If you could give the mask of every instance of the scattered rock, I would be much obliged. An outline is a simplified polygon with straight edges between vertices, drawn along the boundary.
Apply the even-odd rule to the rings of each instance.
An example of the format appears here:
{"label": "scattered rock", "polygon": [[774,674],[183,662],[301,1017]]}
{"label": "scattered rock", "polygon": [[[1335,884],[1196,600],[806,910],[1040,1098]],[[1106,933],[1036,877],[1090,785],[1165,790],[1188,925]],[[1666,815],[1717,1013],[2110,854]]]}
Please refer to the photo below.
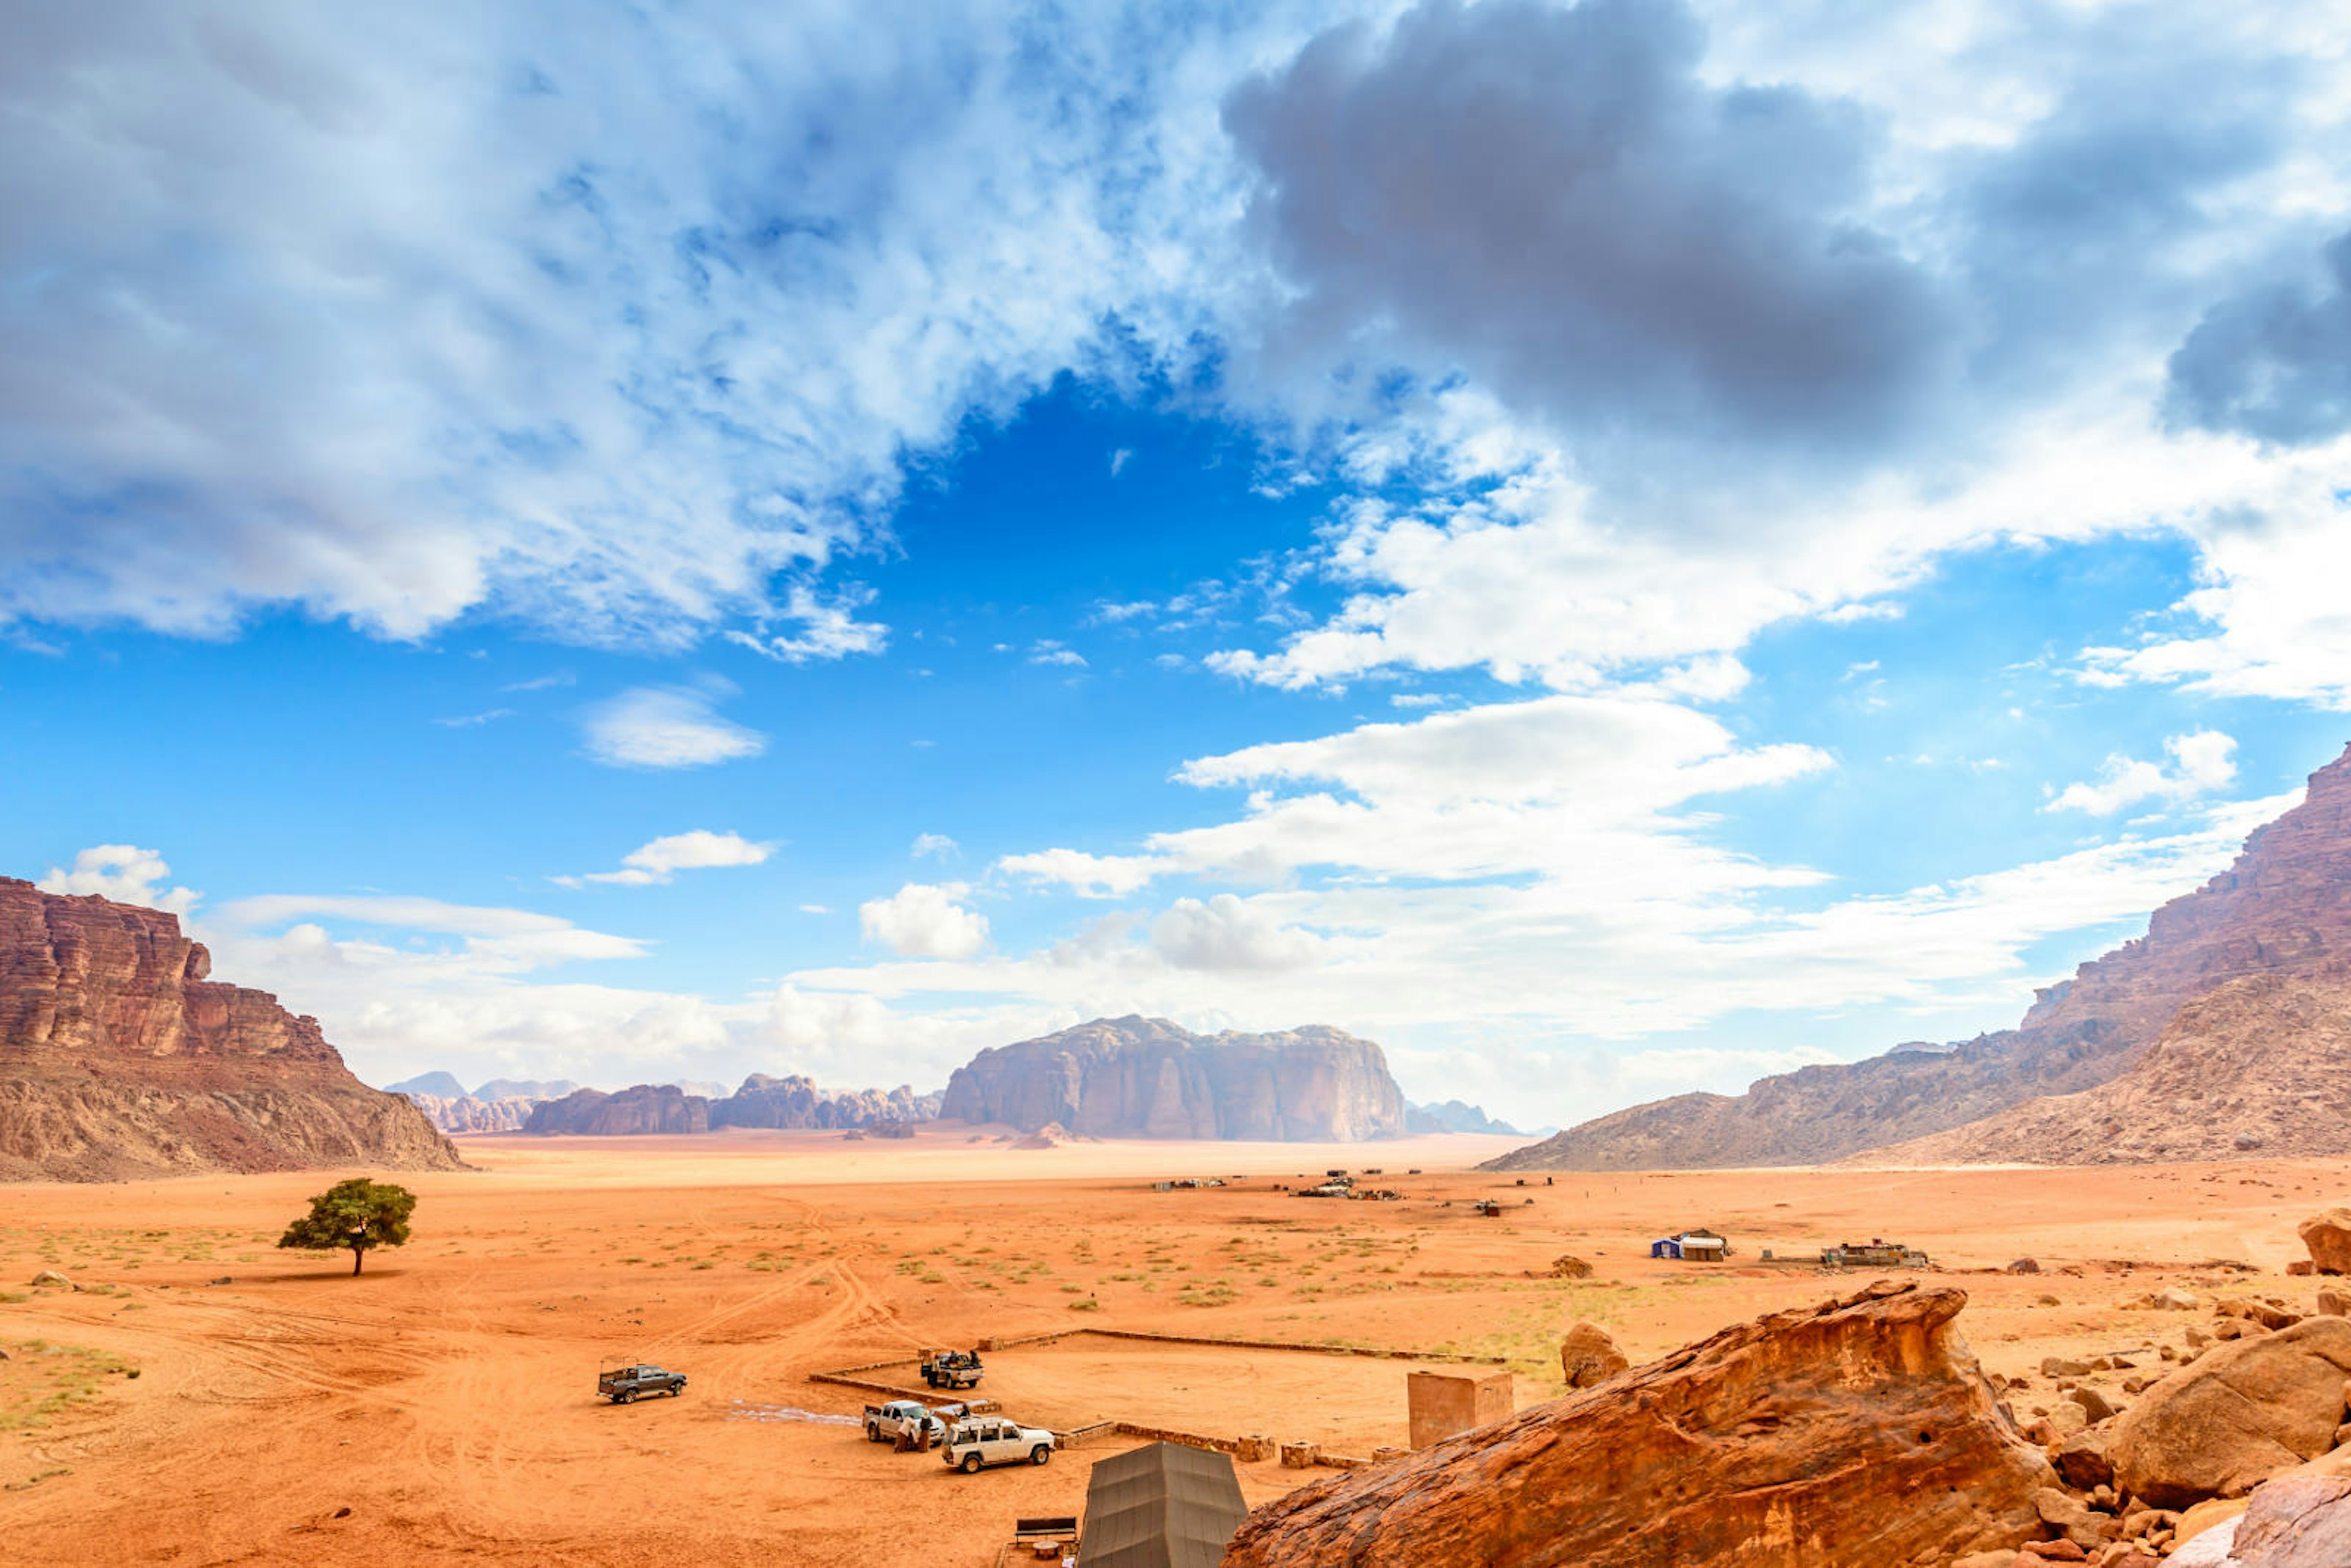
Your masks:
{"label": "scattered rock", "polygon": [[2036,1274],[2041,1272],[2040,1265],[2034,1259],[2028,1257],[2013,1260],[2007,1268],[2008,1273],[2019,1275]]}
{"label": "scattered rock", "polygon": [[[2095,1512],[2068,1493],[2054,1487],[2043,1487],[2033,1493],[2033,1504],[2043,1524],[2061,1532],[2064,1539],[2084,1551],[2102,1545],[2116,1531],[2116,1521],[2109,1516]],[[2027,1543],[2026,1550],[2038,1550],[2036,1543]]]}
{"label": "scattered rock", "polygon": [[2201,1309],[2205,1303],[2202,1298],[2174,1285],[2150,1297],[2151,1305],[2158,1310],[2179,1311],[2193,1311]]}
{"label": "scattered rock", "polygon": [[2220,1521],[2205,1530],[2184,1546],[2177,1547],[2166,1563],[2168,1568],[2228,1568],[2232,1562],[2231,1548],[2241,1522],[2241,1515]]}
{"label": "scattered rock", "polygon": [[2055,1541],[2031,1542],[2019,1551],[2018,1559],[2020,1563],[2028,1561],[2079,1563],[2088,1561],[2088,1552],[2082,1546],[2069,1539],[2060,1539]]}
{"label": "scattered rock", "polygon": [[2071,1436],[2090,1425],[2091,1417],[2085,1406],[2073,1398],[2059,1401],[2049,1409],[2046,1417],[2047,1425],[2062,1437]]}
{"label": "scattered rock", "polygon": [[1562,1339],[1560,1349],[1561,1364],[1569,1389],[1577,1390],[1591,1387],[1629,1368],[1629,1361],[1604,1331],[1587,1322],[1578,1322]]}
{"label": "scattered rock", "polygon": [[2293,1260],[2285,1265],[2285,1273],[2290,1276],[2310,1276],[2316,1272],[2314,1264],[2311,1260]]}
{"label": "scattered rock", "polygon": [[2317,1315],[2341,1317],[2351,1316],[2351,1291],[2331,1287],[2323,1287],[2317,1291],[2316,1311]]}
{"label": "scattered rock", "polygon": [[2114,1469],[2102,1436],[2093,1431],[2084,1430],[2066,1437],[2053,1458],[2055,1468],[2067,1485],[2086,1492],[2101,1485],[2110,1485],[2114,1479]]}
{"label": "scattered rock", "polygon": [[43,1270],[31,1278],[30,1284],[36,1288],[51,1287],[70,1289],[74,1288],[71,1281],[61,1273],[52,1270]]}
{"label": "scattered rock", "polygon": [[2017,1552],[2004,1550],[1970,1553],[1955,1560],[1949,1568],[2013,1568],[2018,1557]]}
{"label": "scattered rock", "polygon": [[2064,1390],[2069,1398],[2083,1408],[2090,1424],[2096,1424],[2109,1420],[2117,1414],[2116,1408],[2097,1391],[2085,1385],[2075,1385]]}
{"label": "scattered rock", "polygon": [[1227,1551],[1225,1568],[1344,1563],[1354,1568],[1428,1568],[1473,1563],[1673,1563],[1683,1567],[1797,1568],[1797,1564],[1936,1562],[2014,1545],[2040,1530],[2033,1495],[2055,1479],[2045,1458],[2018,1439],[1953,1325],[1966,1297],[1957,1290],[1882,1282],[1844,1300],[1740,1324],[1642,1367],[1384,1466],[1348,1471],[1270,1501],[1251,1514]]}
{"label": "scattered rock", "polygon": [[1584,1260],[1569,1253],[1554,1259],[1550,1269],[1550,1276],[1556,1279],[1578,1280],[1590,1278],[1593,1272],[1592,1265]]}
{"label": "scattered rock", "polygon": [[2337,1275],[2351,1272],[2351,1209],[2335,1207],[2303,1221],[2297,1228],[2297,1234],[2308,1250],[2315,1270],[2320,1274]]}
{"label": "scattered rock", "polygon": [[2328,1450],[2345,1414],[2345,1373],[2351,1370],[2351,1320],[2318,1317],[2261,1339],[2220,1347],[2147,1390],[2108,1433],[2108,1448],[2121,1490],[2160,1507],[2183,1507],[2217,1495],[2243,1491],[2267,1477]]}
{"label": "scattered rock", "polygon": [[2094,1369],[2088,1362],[2053,1356],[2044,1358],[2040,1368],[2042,1375],[2051,1377],[2075,1377],[2085,1375]]}
{"label": "scattered rock", "polygon": [[1279,1446],[1280,1465],[1285,1469],[1311,1469],[1320,1463],[1319,1445],[1310,1442],[1285,1442]]}

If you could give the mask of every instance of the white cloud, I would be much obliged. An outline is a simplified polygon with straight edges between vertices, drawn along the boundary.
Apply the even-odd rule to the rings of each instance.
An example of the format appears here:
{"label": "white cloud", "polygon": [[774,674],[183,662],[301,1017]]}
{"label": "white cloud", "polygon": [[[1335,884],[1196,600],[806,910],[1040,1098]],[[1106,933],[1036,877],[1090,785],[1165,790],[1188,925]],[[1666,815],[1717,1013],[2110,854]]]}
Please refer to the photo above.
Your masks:
{"label": "white cloud", "polygon": [[2043,808],[2044,811],[2078,810],[2095,815],[2111,815],[2148,801],[2174,803],[2222,790],[2236,781],[2235,739],[2222,732],[2202,730],[2167,738],[2163,747],[2172,759],[2171,768],[2116,754],[2107,758],[2095,782],[2077,781],[2054,794]]}
{"label": "white cloud", "polygon": [[777,618],[799,621],[802,628],[796,633],[730,632],[728,639],[778,661],[797,664],[816,661],[836,661],[851,654],[880,653],[886,647],[888,628],[881,623],[856,621],[852,612],[876,598],[872,590],[853,589],[827,603],[803,584],[793,587]]}
{"label": "white cloud", "polygon": [[867,941],[881,943],[904,958],[967,959],[986,946],[988,935],[988,920],[956,903],[970,891],[965,883],[934,884],[906,883],[894,894],[862,904],[859,910],[861,931]]}
{"label": "white cloud", "polygon": [[726,683],[713,681],[698,686],[653,686],[630,689],[590,710],[585,726],[590,757],[608,766],[665,769],[705,766],[761,754],[765,747],[765,737],[716,713],[716,701],[734,689]]}
{"label": "white cloud", "polygon": [[1112,477],[1116,478],[1134,455],[1132,449],[1122,447],[1113,450],[1109,460],[1109,468]]}
{"label": "white cloud", "polygon": [[[513,974],[573,961],[636,958],[648,951],[643,941],[585,929],[561,918],[512,907],[462,905],[423,897],[376,894],[262,894],[225,904],[214,918],[232,932],[246,938],[308,915],[458,937],[463,946],[427,956],[396,952],[365,941],[337,946],[342,961],[364,967],[414,962],[463,977]],[[293,940],[298,946],[314,944],[320,927],[308,923],[294,925],[280,940]]]}
{"label": "white cloud", "polygon": [[1087,667],[1088,660],[1056,640],[1042,640],[1032,645],[1028,662],[1038,664],[1081,668]]}
{"label": "white cloud", "polygon": [[514,716],[514,709],[498,708],[465,716],[434,719],[434,723],[444,727],[457,728],[478,727],[506,717]]}
{"label": "white cloud", "polygon": [[910,848],[910,857],[916,859],[935,855],[945,861],[960,854],[960,847],[953,838],[946,835],[924,831],[916,836]]}
{"label": "white cloud", "polygon": [[669,883],[679,870],[763,864],[779,845],[775,841],[750,841],[735,833],[694,830],[654,839],[624,857],[622,870],[550,878],[560,884],[576,887],[587,883],[639,885]]}
{"label": "white cloud", "polygon": [[202,895],[185,887],[162,888],[159,885],[170,876],[170,867],[158,852],[124,844],[104,844],[78,851],[70,871],[54,866],[35,883],[41,891],[55,894],[99,896],[120,903],[155,908],[185,916]]}
{"label": "white cloud", "polygon": [[1006,856],[997,862],[995,869],[1008,875],[1023,877],[1040,883],[1062,885],[1083,897],[1106,898],[1123,896],[1139,889],[1171,866],[1168,862],[1147,856],[1105,856],[1065,849],[1050,849]]}
{"label": "white cloud", "polygon": [[1206,901],[1181,897],[1150,924],[1152,947],[1179,968],[1212,971],[1296,969],[1316,961],[1322,945],[1310,934],[1282,927],[1259,909],[1229,894],[1219,894]]}

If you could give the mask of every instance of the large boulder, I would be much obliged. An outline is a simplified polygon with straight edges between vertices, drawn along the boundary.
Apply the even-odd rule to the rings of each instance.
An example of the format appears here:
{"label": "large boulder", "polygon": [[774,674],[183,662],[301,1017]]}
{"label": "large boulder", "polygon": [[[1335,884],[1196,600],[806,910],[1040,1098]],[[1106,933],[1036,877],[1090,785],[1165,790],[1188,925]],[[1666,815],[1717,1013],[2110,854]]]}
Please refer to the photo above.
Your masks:
{"label": "large boulder", "polygon": [[2351,1273],[2351,1209],[2337,1207],[2326,1210],[2300,1223],[2297,1233],[2308,1250],[2316,1270],[2321,1274],[2336,1275]]}
{"label": "large boulder", "polygon": [[2246,1568],[2342,1568],[2351,1562],[2351,1477],[2296,1474],[2258,1487],[2231,1543],[2231,1563]]}
{"label": "large boulder", "polygon": [[1593,1386],[1627,1369],[1631,1363],[1604,1331],[1587,1322],[1578,1322],[1562,1339],[1560,1349],[1562,1366],[1568,1389],[1576,1390]]}
{"label": "large boulder", "polygon": [[2047,1460],[2018,1435],[1954,1326],[1964,1292],[1881,1281],[1858,1295],[1736,1326],[1656,1362],[1390,1463],[1351,1469],[1259,1508],[1234,1538],[1223,1568],[1467,1568],[1473,1563],[1551,1568],[1595,1563],[1685,1568],[1823,1568],[1935,1561],[2015,1545],[2042,1532],[2034,1494],[2055,1480]]}
{"label": "large boulder", "polygon": [[2161,1508],[2180,1508],[2211,1496],[2241,1492],[2268,1477],[2329,1450],[2346,1414],[2346,1376],[2351,1373],[2351,1319],[2313,1318],[2272,1334],[2221,1343],[2147,1390],[2115,1422],[2107,1441],[2119,1490]]}

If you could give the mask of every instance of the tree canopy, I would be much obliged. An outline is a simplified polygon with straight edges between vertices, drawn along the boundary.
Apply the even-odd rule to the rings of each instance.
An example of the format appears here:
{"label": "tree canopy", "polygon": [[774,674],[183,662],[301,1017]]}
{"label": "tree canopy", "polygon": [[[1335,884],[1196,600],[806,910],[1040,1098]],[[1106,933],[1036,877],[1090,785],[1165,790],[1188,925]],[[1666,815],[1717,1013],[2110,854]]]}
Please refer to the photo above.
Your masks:
{"label": "tree canopy", "polygon": [[277,1244],[279,1248],[325,1251],[348,1247],[354,1254],[353,1274],[360,1274],[365,1251],[379,1246],[402,1246],[410,1238],[410,1218],[417,1200],[415,1195],[402,1186],[357,1177],[341,1182],[311,1199],[310,1212],[292,1222]]}

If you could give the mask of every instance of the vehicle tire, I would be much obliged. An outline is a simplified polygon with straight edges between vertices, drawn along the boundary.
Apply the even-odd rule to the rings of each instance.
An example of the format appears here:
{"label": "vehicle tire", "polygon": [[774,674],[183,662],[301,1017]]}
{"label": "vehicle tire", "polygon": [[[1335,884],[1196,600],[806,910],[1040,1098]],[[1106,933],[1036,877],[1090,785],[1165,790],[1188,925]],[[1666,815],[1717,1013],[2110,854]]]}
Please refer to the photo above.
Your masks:
{"label": "vehicle tire", "polygon": [[632,1403],[636,1396],[635,1390],[622,1390],[614,1396],[616,1403],[623,1405]]}
{"label": "vehicle tire", "polygon": [[1030,1460],[1033,1465],[1043,1466],[1049,1462],[1051,1449],[1050,1445],[1041,1444],[1033,1448],[1030,1454]]}
{"label": "vehicle tire", "polygon": [[684,1384],[674,1384],[667,1390],[669,1396],[674,1397],[682,1395]]}
{"label": "vehicle tire", "polygon": [[877,1424],[867,1424],[866,1434],[869,1442],[877,1443],[883,1440]]}
{"label": "vehicle tire", "polygon": [[981,1467],[980,1456],[976,1452],[966,1455],[960,1463],[959,1468],[964,1474],[975,1474]]}

